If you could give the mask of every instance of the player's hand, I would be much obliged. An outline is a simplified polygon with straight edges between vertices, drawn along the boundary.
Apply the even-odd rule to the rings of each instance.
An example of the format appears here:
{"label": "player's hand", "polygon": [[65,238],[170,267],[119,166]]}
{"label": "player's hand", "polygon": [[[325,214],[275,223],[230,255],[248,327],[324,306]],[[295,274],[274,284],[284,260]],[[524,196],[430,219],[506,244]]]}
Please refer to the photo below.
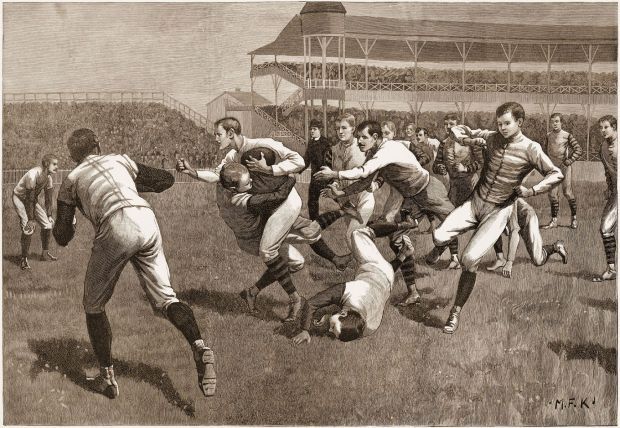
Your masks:
{"label": "player's hand", "polygon": [[260,159],[256,159],[250,155],[247,162],[247,166],[248,170],[257,172],[266,173],[272,173],[273,171],[272,167],[267,165],[264,155],[261,151],[261,155]]}
{"label": "player's hand", "polygon": [[519,197],[526,198],[533,196],[534,193],[532,189],[529,189],[524,186],[520,185],[515,190],[515,192]]}
{"label": "player's hand", "polygon": [[311,340],[309,332],[305,330],[304,330],[292,338],[294,344],[297,345],[304,343],[310,343]]}
{"label": "player's hand", "polygon": [[251,195],[246,192],[242,192],[244,193],[237,193],[232,196],[231,201],[235,206],[241,206],[246,207],[248,201],[251,197]]}
{"label": "player's hand", "polygon": [[318,172],[313,175],[313,176],[316,180],[320,180],[323,181],[338,178],[338,173],[334,171],[330,168],[326,166],[323,166]]}
{"label": "player's hand", "polygon": [[328,321],[331,315],[329,314],[324,314],[321,318],[317,320],[313,320],[313,325],[316,327],[320,327],[325,325]]}
{"label": "player's hand", "polygon": [[466,172],[468,171],[467,167],[466,167],[461,163],[457,163],[455,167],[456,171],[459,172]]}
{"label": "player's hand", "polygon": [[573,163],[572,160],[568,159],[567,159],[563,161],[563,164],[568,167],[569,166]]}
{"label": "player's hand", "polygon": [[187,174],[194,177],[197,175],[195,171],[190,165],[188,161],[183,158],[181,158],[177,160],[176,165],[176,170],[179,172]]}
{"label": "player's hand", "polygon": [[379,189],[381,187],[377,181],[373,181],[370,185],[369,187],[365,190],[371,193],[373,193]]}
{"label": "player's hand", "polygon": [[54,218],[52,216],[48,216],[48,220],[51,225],[53,226],[54,224]]}
{"label": "player's hand", "polygon": [[77,219],[75,215],[74,216],[72,222],[73,227],[75,228],[77,223]]}
{"label": "player's hand", "polygon": [[503,267],[502,271],[502,275],[507,278],[511,278],[512,272],[513,261],[507,261]]}
{"label": "player's hand", "polygon": [[326,188],[321,191],[321,196],[328,198],[335,199],[339,197],[345,196],[345,192],[339,189],[339,187],[337,183],[332,183]]}
{"label": "player's hand", "polygon": [[436,167],[440,175],[444,175],[444,176],[448,174],[447,167],[443,164],[438,164]]}
{"label": "player's hand", "polygon": [[484,149],[487,145],[487,143],[485,139],[479,137],[477,138],[467,138],[463,139],[463,143],[467,145],[479,147]]}
{"label": "player's hand", "polygon": [[26,225],[23,229],[24,234],[28,235],[32,235],[33,234],[35,230],[36,224],[35,220],[28,220]]}

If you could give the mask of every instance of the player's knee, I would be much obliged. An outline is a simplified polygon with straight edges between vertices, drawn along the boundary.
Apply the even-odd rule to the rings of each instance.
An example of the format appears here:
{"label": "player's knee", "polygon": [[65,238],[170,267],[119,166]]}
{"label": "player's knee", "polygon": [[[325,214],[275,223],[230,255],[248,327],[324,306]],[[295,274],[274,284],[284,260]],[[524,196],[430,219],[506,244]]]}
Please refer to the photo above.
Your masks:
{"label": "player's knee", "polygon": [[563,193],[566,199],[570,200],[575,199],[574,193],[573,193],[571,189],[565,189]]}
{"label": "player's knee", "polygon": [[86,299],[83,300],[83,304],[84,312],[87,314],[99,314],[105,312],[105,305],[97,304],[96,302],[92,302]]}
{"label": "player's knee", "polygon": [[462,269],[465,271],[472,272],[476,272],[479,260],[477,257],[473,257],[469,254],[467,253],[463,253],[461,260]]}
{"label": "player's knee", "polygon": [[273,260],[278,257],[279,254],[277,249],[265,249],[261,248],[260,250],[259,248],[259,256],[264,263],[267,263]]}
{"label": "player's knee", "polygon": [[440,226],[439,228],[435,229],[433,233],[433,242],[435,246],[443,246],[448,245],[452,238],[449,234],[444,231],[443,231]]}
{"label": "player's knee", "polygon": [[612,238],[614,237],[614,233],[613,230],[608,229],[610,228],[604,227],[607,225],[602,225],[601,228],[600,232],[603,239],[608,238]]}
{"label": "player's knee", "polygon": [[300,259],[290,260],[290,258],[287,264],[289,269],[290,274],[291,273],[297,272],[303,269],[305,265],[305,260],[302,256]]}

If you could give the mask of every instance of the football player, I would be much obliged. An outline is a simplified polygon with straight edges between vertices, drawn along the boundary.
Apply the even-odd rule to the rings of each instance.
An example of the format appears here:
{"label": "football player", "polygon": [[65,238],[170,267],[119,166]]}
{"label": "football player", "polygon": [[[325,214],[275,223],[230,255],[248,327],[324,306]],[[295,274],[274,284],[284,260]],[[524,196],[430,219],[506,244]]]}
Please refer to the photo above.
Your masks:
{"label": "football player", "polygon": [[[42,253],[40,259],[44,261],[57,261],[56,257],[49,252],[49,242],[54,221],[52,215],[54,190],[53,177],[58,168],[58,160],[56,156],[51,154],[47,154],[42,157],[41,165],[30,169],[19,181],[13,191],[13,204],[20,221],[21,233],[21,252],[20,269],[25,270],[31,269],[28,258],[32,235],[35,230],[35,223],[39,224],[41,228],[40,235],[41,235]],[[38,199],[40,192],[44,190],[45,200],[45,209],[39,204]]]}

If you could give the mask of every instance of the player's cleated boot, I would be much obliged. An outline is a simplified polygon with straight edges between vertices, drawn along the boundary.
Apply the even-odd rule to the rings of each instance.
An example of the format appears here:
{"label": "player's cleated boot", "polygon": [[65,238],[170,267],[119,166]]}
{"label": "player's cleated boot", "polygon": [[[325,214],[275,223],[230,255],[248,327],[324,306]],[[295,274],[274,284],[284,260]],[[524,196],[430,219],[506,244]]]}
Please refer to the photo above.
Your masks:
{"label": "player's cleated boot", "polygon": [[410,284],[412,285],[407,285],[408,292],[404,299],[396,305],[403,307],[412,305],[417,304],[421,302],[421,297],[417,289],[415,284]]}
{"label": "player's cleated boot", "polygon": [[116,381],[113,366],[107,367],[100,367],[100,374],[94,379],[95,385],[95,389],[100,393],[110,399],[116,399],[119,395],[119,387]]}
{"label": "player's cleated boot", "polygon": [[284,322],[293,322],[299,319],[303,305],[304,299],[300,298],[297,300],[289,300],[289,311],[287,316],[284,320]]}
{"label": "player's cleated boot", "polygon": [[457,306],[453,306],[450,312],[449,317],[442,331],[447,334],[453,334],[457,330],[459,322],[459,317],[461,308]]}
{"label": "player's cleated boot", "polygon": [[209,397],[215,395],[216,385],[216,375],[214,366],[215,362],[215,359],[213,351],[203,343],[198,345],[193,345],[193,355],[196,366],[198,377],[198,386],[204,396]]}
{"label": "player's cleated boot", "polygon": [[255,306],[255,303],[257,295],[253,295],[251,291],[251,289],[243,289],[239,294],[239,295],[246,303],[248,307],[249,311],[249,312],[253,314],[257,312],[257,310]]}
{"label": "player's cleated boot", "polygon": [[616,270],[609,267],[608,267],[606,271],[601,275],[593,278],[592,279],[593,282],[601,282],[611,280],[615,280],[617,275],[617,274]]}
{"label": "player's cleated boot", "polygon": [[355,219],[362,224],[365,223],[361,215],[355,206],[350,202],[346,202],[341,208],[344,213],[349,216]]}
{"label": "player's cleated boot", "polygon": [[53,255],[48,251],[46,251],[41,255],[40,260],[43,261],[56,261],[59,259],[55,256]]}
{"label": "player's cleated boot", "polygon": [[447,268],[448,269],[460,269],[461,267],[460,260],[459,262],[458,256],[454,255],[452,257],[451,255],[451,260]]}
{"label": "player's cleated boot", "polygon": [[562,259],[563,264],[567,264],[568,262],[568,257],[567,250],[566,250],[564,242],[561,240],[557,240],[553,245],[554,251],[558,254],[559,254]]}
{"label": "player's cleated boot", "polygon": [[550,223],[542,227],[542,229],[546,230],[556,228],[558,227],[557,219],[553,218],[550,222]]}
{"label": "player's cleated boot", "polygon": [[336,255],[332,260],[332,262],[338,271],[342,271],[346,270],[352,259],[352,255],[351,254],[348,254],[344,255]]}
{"label": "player's cleated boot", "polygon": [[432,266],[438,263],[446,247],[434,247],[429,254],[425,257],[425,261],[427,265]]}
{"label": "player's cleated boot", "polygon": [[577,219],[576,217],[573,217],[571,221],[571,229],[576,229],[578,228],[578,224]]}
{"label": "player's cleated boot", "polygon": [[22,257],[20,261],[20,269],[23,270],[30,270],[31,268],[31,266],[30,266],[27,258],[26,257]]}

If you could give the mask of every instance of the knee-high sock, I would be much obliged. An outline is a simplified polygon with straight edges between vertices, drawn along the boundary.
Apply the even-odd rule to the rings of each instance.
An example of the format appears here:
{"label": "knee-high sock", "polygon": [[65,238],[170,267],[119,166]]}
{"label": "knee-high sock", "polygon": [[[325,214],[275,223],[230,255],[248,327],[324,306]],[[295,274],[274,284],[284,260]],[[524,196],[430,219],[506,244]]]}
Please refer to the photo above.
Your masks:
{"label": "knee-high sock", "polygon": [[52,230],[51,229],[47,229],[41,228],[40,234],[41,236],[42,247],[42,251],[45,252],[49,250],[49,244]]}
{"label": "knee-high sock", "polygon": [[560,203],[559,205],[559,200],[557,201],[553,200],[552,202],[551,200],[551,214],[552,218],[557,218],[559,213]]}
{"label": "knee-high sock", "polygon": [[191,308],[186,304],[182,302],[174,302],[168,306],[165,312],[168,319],[183,335],[191,346],[195,341],[201,339],[200,331]]}
{"label": "knee-high sock", "polygon": [[616,263],[615,258],[616,260],[616,244],[614,235],[606,235],[602,237],[605,251],[607,264],[611,265]]}
{"label": "knee-high sock", "polygon": [[411,286],[415,285],[415,272],[416,274],[415,266],[415,262],[413,257],[407,257],[403,262],[400,268],[403,276],[404,281],[408,289]]}
{"label": "knee-high sock", "polygon": [[474,287],[476,279],[476,272],[463,271],[460,276],[454,305],[462,308],[467,301]]}
{"label": "knee-high sock", "polygon": [[377,238],[388,236],[397,231],[400,230],[398,225],[393,222],[374,222],[368,225],[374,232]]}
{"label": "knee-high sock", "polygon": [[458,240],[459,239],[455,238],[449,242],[448,245],[450,252],[451,255],[458,255],[458,251],[459,247]]}
{"label": "knee-high sock", "polygon": [[569,199],[568,201],[571,213],[572,216],[576,216],[577,212],[577,204],[576,199],[572,198],[574,199]]}
{"label": "knee-high sock", "polygon": [[296,289],[292,281],[286,261],[279,255],[277,257],[267,262],[266,263],[269,272],[280,284],[286,293],[290,295],[296,292]]}
{"label": "knee-high sock", "polygon": [[394,258],[390,263],[390,264],[392,267],[394,272],[401,268],[403,261],[398,258]]}
{"label": "knee-high sock", "polygon": [[27,235],[23,233],[21,235],[21,254],[22,258],[24,258],[28,257],[31,241],[32,235]]}
{"label": "knee-high sock", "polygon": [[500,254],[501,252],[503,255],[503,244],[502,237],[500,236],[494,245],[494,250],[496,254]]}
{"label": "knee-high sock", "polygon": [[335,254],[322,238],[315,243],[310,245],[311,249],[318,255],[330,261],[334,260]]}
{"label": "knee-high sock", "polygon": [[319,215],[317,217],[315,220],[320,225],[321,229],[325,229],[333,223],[343,216],[344,213],[340,210],[334,211],[329,211]]}
{"label": "knee-high sock", "polygon": [[277,280],[273,277],[273,275],[268,271],[270,270],[266,270],[256,282],[254,285],[259,291],[262,290]]}
{"label": "knee-high sock", "polygon": [[106,313],[102,312],[97,314],[86,314],[86,320],[87,328],[91,344],[100,366],[103,367],[110,367],[112,364],[111,350],[112,338],[111,328]]}

